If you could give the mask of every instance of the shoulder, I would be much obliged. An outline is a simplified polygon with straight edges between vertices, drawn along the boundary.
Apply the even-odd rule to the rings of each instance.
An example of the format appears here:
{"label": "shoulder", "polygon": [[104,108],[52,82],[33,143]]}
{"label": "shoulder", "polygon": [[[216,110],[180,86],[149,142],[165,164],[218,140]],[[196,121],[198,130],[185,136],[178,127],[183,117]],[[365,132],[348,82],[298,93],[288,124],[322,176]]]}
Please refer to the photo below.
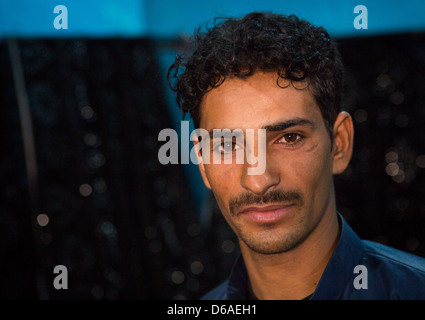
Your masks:
{"label": "shoulder", "polygon": [[225,281],[213,289],[205,294],[205,295],[201,297],[201,300],[224,300],[226,297],[228,284],[228,280]]}
{"label": "shoulder", "polygon": [[363,240],[365,247],[365,256],[379,261],[387,263],[392,266],[402,269],[408,269],[412,271],[425,276],[425,258],[420,257],[385,245],[367,240]]}
{"label": "shoulder", "polygon": [[425,259],[421,257],[393,248],[377,243],[369,241],[363,241],[365,248],[364,254],[361,263],[365,265],[368,271],[369,287],[369,293],[363,293],[363,295],[372,294],[371,298],[375,299],[381,297],[385,299],[423,299],[425,296]]}

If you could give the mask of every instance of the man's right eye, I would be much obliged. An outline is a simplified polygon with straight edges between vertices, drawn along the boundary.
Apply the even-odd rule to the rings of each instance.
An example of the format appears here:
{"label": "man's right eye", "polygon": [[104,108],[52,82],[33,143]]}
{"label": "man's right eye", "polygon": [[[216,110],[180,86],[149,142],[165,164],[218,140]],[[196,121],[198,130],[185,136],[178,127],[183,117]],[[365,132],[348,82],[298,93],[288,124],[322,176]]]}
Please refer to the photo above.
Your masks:
{"label": "man's right eye", "polygon": [[224,141],[220,143],[214,148],[214,152],[218,152],[224,155],[230,154],[240,148],[235,141]]}

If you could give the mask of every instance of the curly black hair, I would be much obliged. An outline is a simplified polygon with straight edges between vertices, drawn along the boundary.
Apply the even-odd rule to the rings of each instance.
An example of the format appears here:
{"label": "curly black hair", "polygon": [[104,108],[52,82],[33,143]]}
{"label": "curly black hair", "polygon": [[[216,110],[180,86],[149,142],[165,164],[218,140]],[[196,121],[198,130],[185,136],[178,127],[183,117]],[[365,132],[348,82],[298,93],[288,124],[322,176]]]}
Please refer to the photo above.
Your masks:
{"label": "curly black hair", "polygon": [[205,93],[223,83],[226,78],[231,77],[246,78],[258,71],[271,72],[276,71],[277,75],[276,83],[280,86],[279,79],[287,79],[286,83],[298,88],[293,84],[302,82],[307,83],[302,89],[309,87],[319,107],[332,140],[333,125],[340,107],[342,97],[343,77],[343,64],[335,43],[323,27],[315,27],[310,23],[300,19],[294,15],[287,16],[278,14],[262,12],[252,12],[241,18],[219,18],[223,21],[214,20],[214,25],[205,32],[198,28],[193,38],[195,46],[193,53],[187,58],[177,55],[176,60],[168,70],[167,81],[172,90],[176,92],[176,100],[184,116],[189,111],[196,129],[200,126],[200,104]]}

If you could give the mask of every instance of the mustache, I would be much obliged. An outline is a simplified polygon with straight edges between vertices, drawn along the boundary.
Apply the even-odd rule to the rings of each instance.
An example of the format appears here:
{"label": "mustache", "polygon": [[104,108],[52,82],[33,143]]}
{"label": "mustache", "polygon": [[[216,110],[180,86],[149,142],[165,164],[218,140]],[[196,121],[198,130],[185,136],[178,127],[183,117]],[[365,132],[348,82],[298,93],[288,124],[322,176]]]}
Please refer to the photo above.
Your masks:
{"label": "mustache", "polygon": [[258,196],[252,193],[242,193],[237,197],[229,199],[229,206],[231,215],[237,215],[238,209],[242,207],[256,205],[277,204],[286,202],[296,202],[302,204],[304,201],[303,197],[301,193],[295,190],[285,191],[277,190],[273,190],[262,196]]}

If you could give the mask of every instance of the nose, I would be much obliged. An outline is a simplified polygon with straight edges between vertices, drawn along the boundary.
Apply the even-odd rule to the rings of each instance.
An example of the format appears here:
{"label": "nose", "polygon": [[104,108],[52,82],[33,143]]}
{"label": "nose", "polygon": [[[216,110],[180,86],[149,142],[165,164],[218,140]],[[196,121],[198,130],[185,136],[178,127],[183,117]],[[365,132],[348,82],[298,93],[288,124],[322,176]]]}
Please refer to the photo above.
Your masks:
{"label": "nose", "polygon": [[280,176],[278,171],[273,169],[267,162],[264,173],[257,175],[253,174],[249,175],[247,170],[251,167],[255,167],[256,164],[252,165],[245,162],[240,182],[241,186],[247,190],[255,194],[260,195],[264,195],[269,190],[276,186],[280,183]]}

